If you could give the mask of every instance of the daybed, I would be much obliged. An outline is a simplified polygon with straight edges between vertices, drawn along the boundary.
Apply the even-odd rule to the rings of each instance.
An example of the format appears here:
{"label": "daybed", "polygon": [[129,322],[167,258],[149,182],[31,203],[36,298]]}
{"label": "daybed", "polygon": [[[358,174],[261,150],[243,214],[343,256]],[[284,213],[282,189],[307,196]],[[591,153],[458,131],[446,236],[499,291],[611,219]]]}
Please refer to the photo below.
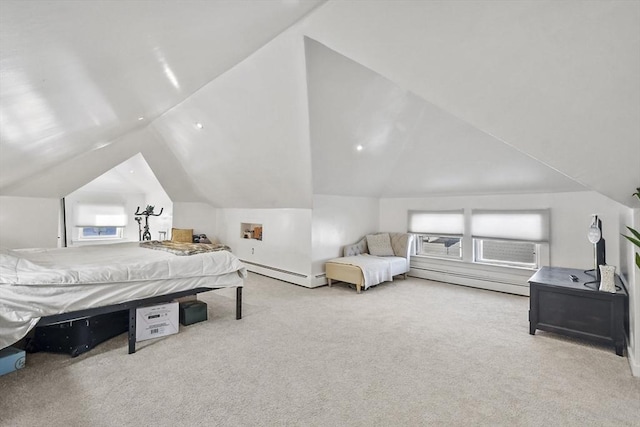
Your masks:
{"label": "daybed", "polygon": [[392,281],[394,276],[402,274],[406,279],[406,274],[409,270],[410,256],[413,236],[407,233],[379,233],[368,235],[355,244],[346,246],[343,253],[344,257],[328,260],[325,265],[329,287],[334,280],[354,284],[359,294],[364,287],[365,291],[370,287],[386,281]]}
{"label": "daybed", "polygon": [[[118,310],[129,309],[133,315],[135,308],[143,304],[169,301],[173,298],[226,287],[237,287],[237,318],[240,318],[241,291],[246,270],[238,258],[226,250],[198,253],[190,243],[182,257],[177,255],[175,244],[166,250],[152,250],[159,247],[145,248],[138,242],[87,246],[73,248],[9,250],[0,250],[0,349],[8,346],[23,338],[34,327]],[[129,334],[129,353],[135,352],[135,336]],[[134,314],[129,322],[136,322]]]}

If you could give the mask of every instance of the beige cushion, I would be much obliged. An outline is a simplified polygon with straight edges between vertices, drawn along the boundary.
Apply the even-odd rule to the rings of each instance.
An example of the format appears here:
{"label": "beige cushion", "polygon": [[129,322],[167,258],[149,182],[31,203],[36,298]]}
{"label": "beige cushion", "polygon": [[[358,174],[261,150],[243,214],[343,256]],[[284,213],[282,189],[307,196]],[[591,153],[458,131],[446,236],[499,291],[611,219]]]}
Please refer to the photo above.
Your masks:
{"label": "beige cushion", "polygon": [[193,229],[182,229],[172,228],[171,239],[172,241],[176,242],[193,243]]}
{"label": "beige cushion", "polygon": [[379,233],[381,234],[367,235],[366,237],[368,249],[371,255],[382,256],[393,256],[395,255],[392,247],[390,237],[388,233]]}

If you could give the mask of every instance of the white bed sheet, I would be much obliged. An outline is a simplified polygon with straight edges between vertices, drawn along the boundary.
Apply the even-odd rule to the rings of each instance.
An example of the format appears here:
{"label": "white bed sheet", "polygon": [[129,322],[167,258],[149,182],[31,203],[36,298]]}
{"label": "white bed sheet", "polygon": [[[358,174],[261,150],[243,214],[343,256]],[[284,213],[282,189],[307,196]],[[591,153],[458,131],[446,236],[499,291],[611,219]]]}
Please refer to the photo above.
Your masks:
{"label": "white bed sheet", "polygon": [[43,316],[109,305],[202,287],[238,287],[243,285],[246,269],[239,259],[227,251],[213,252],[188,256],[177,256],[166,252],[140,248],[137,243],[57,249],[38,249],[0,252],[0,349],[15,343],[27,334]]}

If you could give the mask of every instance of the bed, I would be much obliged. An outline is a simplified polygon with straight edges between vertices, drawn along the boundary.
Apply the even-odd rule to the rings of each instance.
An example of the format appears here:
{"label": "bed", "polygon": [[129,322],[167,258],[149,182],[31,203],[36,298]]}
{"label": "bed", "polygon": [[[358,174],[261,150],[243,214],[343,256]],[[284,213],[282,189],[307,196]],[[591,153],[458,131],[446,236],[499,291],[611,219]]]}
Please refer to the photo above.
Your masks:
{"label": "bed", "polygon": [[325,263],[325,271],[329,288],[334,281],[339,281],[354,284],[357,292],[387,281],[392,281],[394,276],[401,275],[405,277],[410,268],[410,255],[412,247],[413,236],[407,233],[379,233],[368,235],[355,244],[345,246],[342,257],[329,260]]}
{"label": "bed", "polygon": [[[0,250],[0,349],[9,346],[23,338],[34,327],[113,311],[129,309],[135,323],[135,308],[148,304],[170,301],[174,298],[222,288],[236,288],[236,317],[241,318],[241,292],[246,272],[245,267],[237,257],[227,250],[217,250],[181,255],[174,252],[143,247],[137,242],[69,248],[47,249]],[[135,352],[135,326],[130,323],[129,352]]]}

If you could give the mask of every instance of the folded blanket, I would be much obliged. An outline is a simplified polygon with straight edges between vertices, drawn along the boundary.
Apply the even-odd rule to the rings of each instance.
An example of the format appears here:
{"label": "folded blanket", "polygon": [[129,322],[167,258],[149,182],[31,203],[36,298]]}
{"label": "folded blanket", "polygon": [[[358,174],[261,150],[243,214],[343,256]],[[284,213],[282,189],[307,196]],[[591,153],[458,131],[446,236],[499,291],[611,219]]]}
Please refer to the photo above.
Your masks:
{"label": "folded blanket", "polygon": [[350,256],[332,259],[327,261],[328,262],[352,265],[358,267],[362,270],[364,279],[364,288],[367,289],[371,286],[387,281],[392,281],[393,279],[391,264],[391,257],[383,257],[366,254],[361,254],[354,256]]}
{"label": "folded blanket", "polygon": [[231,252],[230,248],[227,245],[217,244],[193,243],[177,242],[166,240],[164,241],[145,241],[140,243],[140,247],[145,248],[165,251],[180,256],[185,256],[203,253],[220,251],[225,250]]}

